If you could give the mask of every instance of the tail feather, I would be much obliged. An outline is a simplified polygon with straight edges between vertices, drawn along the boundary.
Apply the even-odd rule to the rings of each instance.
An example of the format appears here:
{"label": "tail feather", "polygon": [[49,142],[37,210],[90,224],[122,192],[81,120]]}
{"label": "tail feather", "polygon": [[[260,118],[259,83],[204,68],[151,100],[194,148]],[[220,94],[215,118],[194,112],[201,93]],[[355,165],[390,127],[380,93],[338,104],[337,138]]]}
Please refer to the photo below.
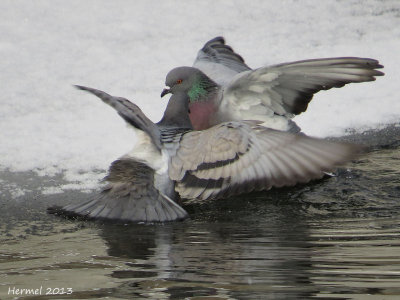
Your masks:
{"label": "tail feather", "polygon": [[188,215],[186,211],[176,203],[173,204],[162,195],[159,195],[156,200],[145,197],[139,199],[131,197],[125,198],[115,198],[107,194],[100,194],[99,196],[82,204],[68,205],[64,207],[60,207],[54,206],[48,209],[49,213],[71,218],[94,219],[114,221],[125,222],[161,222],[174,221],[186,219]]}
{"label": "tail feather", "polygon": [[[86,219],[100,219],[113,221],[130,222],[164,222],[169,221],[182,220],[188,217],[187,212],[173,200],[157,187],[154,181],[154,170],[140,162],[128,159],[120,159],[112,163],[107,177],[105,178],[109,183],[100,194],[93,199],[83,203],[68,205],[64,207],[53,207],[48,210],[51,213],[68,217],[80,217]],[[173,182],[171,181],[171,186],[169,190],[173,190]]]}

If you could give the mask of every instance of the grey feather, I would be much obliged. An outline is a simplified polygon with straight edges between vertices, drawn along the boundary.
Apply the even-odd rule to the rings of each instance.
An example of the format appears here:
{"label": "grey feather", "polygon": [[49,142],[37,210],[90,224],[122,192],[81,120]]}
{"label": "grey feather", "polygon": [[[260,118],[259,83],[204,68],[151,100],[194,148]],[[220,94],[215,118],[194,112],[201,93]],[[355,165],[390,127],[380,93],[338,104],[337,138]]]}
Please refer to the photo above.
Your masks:
{"label": "grey feather", "polygon": [[186,211],[167,196],[163,194],[155,187],[154,178],[154,170],[142,163],[131,160],[125,160],[121,159],[114,162],[111,166],[107,178],[108,184],[96,198],[82,204],[68,205],[62,209],[62,213],[72,216],[79,216],[91,219],[100,219],[125,222],[162,222],[186,219],[188,215]]}
{"label": "grey feather", "polygon": [[[266,127],[291,132],[297,132],[301,129],[290,119],[306,110],[315,93],[324,90],[342,87],[347,84],[374,81],[377,77],[385,74],[378,70],[384,67],[377,61],[369,58],[347,57],[327,58],[304,60],[263,67],[253,70],[246,65],[243,58],[227,45],[223,37],[216,37],[205,44],[196,57],[193,67],[179,67],[170,71],[166,78],[166,85],[170,87],[167,91],[171,93],[184,92],[190,94],[193,87],[200,82],[211,82],[209,86],[215,86],[215,89],[211,89],[200,99],[194,99],[189,107],[192,112],[191,119],[195,130],[201,130],[224,122],[246,120],[261,120]],[[196,116],[196,111],[192,109],[198,101],[211,103],[210,116]],[[207,122],[198,122],[199,118],[207,118]]]}
{"label": "grey feather", "polygon": [[[108,183],[98,196],[85,203],[81,203],[74,205],[69,205],[57,210],[57,213],[72,216],[79,216],[91,219],[100,219],[136,222],[161,222],[186,219],[188,215],[185,210],[176,203],[177,196],[174,190],[174,183],[167,175],[159,174],[154,168],[162,169],[166,163],[162,159],[162,151],[166,148],[170,151],[174,152],[174,145],[183,133],[191,129],[191,126],[187,111],[188,103],[176,96],[171,97],[163,118],[159,123],[155,124],[144,115],[140,108],[125,98],[115,97],[98,90],[81,86],[75,87],[90,92],[115,109],[121,117],[131,125],[145,133],[150,139],[139,140],[139,145],[146,145],[146,150],[155,152],[149,153],[147,157],[140,154],[136,158],[135,153],[126,155],[112,163],[105,179]],[[155,161],[160,161],[158,166]]]}
{"label": "grey feather", "polygon": [[[184,219],[188,216],[185,210],[177,204],[177,192],[185,199],[209,200],[259,190],[267,190],[273,187],[288,186],[309,181],[323,176],[323,172],[330,171],[338,165],[351,159],[359,150],[357,146],[320,140],[298,135],[273,130],[260,126],[260,121],[225,122],[204,131],[191,131],[188,115],[189,96],[185,93],[179,92],[171,96],[163,119],[154,126],[158,129],[161,148],[155,150],[147,157],[135,157],[134,153],[124,156],[112,164],[105,179],[108,184],[96,198],[85,203],[67,206],[60,210],[66,214],[81,216],[88,218],[138,222],[160,222]],[[143,113],[127,99],[114,97],[97,90],[85,88],[116,109],[121,116],[134,124],[148,134],[149,130],[143,127],[149,120],[143,116],[137,117]],[[155,144],[154,138],[141,142]],[[154,136],[155,129],[149,131]]]}
{"label": "grey feather", "polygon": [[223,123],[210,129],[199,132],[189,132],[183,136],[176,156],[171,158],[169,169],[169,177],[177,182],[176,189],[183,198],[205,200],[231,196],[237,194],[269,189],[273,187],[291,186],[300,183],[305,183],[313,179],[321,178],[325,172],[329,171],[351,159],[362,150],[360,146],[350,144],[333,142],[277,131],[260,126],[257,122],[245,121],[247,122],[233,122]]}
{"label": "grey feather", "polygon": [[225,44],[225,39],[222,37],[217,37],[212,39],[205,44],[202,49],[200,49],[194,62],[193,66],[199,69],[210,77],[214,79],[219,85],[222,82],[218,79],[223,79],[227,76],[233,76],[237,73],[244,72],[242,71],[252,70],[245,63],[244,59],[229,46]]}
{"label": "grey feather", "polygon": [[151,138],[153,142],[157,147],[159,149],[163,148],[162,147],[160,140],[161,133],[158,127],[149,119],[146,116],[137,105],[124,98],[118,97],[114,97],[102,91],[95,89],[79,85],[75,85],[78,89],[86,91],[93,94],[99,98],[105,103],[113,107],[124,120],[134,127],[147,133]]}
{"label": "grey feather", "polygon": [[[339,58],[318,59],[295,62],[260,68],[255,70],[243,72],[232,80],[224,89],[221,104],[222,111],[221,115],[234,115],[255,114],[263,107],[270,109],[276,114],[290,118],[305,111],[314,94],[322,90],[326,90],[336,87],[341,87],[349,83],[357,83],[361,82],[374,81],[376,76],[381,76],[384,74],[376,69],[382,68],[378,61],[372,59],[364,58],[343,57]],[[260,103],[251,104],[248,100],[254,98],[259,99]],[[231,103],[231,105],[224,104]]]}

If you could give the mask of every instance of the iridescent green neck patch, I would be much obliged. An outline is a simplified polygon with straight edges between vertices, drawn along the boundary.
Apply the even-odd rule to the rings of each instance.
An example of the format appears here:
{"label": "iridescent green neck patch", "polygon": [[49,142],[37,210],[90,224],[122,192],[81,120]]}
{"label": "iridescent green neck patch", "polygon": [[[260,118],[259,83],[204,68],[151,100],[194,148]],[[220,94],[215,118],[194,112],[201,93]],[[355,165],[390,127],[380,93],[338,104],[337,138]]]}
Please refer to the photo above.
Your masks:
{"label": "iridescent green neck patch", "polygon": [[206,84],[203,82],[199,80],[193,84],[191,89],[189,90],[188,95],[190,99],[190,101],[196,101],[205,96],[209,93],[208,92],[206,88]]}

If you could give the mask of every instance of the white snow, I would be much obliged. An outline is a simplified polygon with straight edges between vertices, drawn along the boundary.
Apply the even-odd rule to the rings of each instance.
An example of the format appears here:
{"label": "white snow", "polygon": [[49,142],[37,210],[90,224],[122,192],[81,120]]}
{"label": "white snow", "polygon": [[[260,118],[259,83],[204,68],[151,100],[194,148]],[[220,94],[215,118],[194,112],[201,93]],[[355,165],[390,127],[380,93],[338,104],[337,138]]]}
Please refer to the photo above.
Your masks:
{"label": "white snow", "polygon": [[0,170],[23,171],[34,170],[37,174],[51,176],[60,173],[71,183],[63,187],[47,188],[45,193],[58,192],[63,188],[88,189],[94,187],[112,161],[132,148],[135,138],[122,119],[109,107],[93,96],[73,88],[73,84],[85,85],[103,90],[111,94],[130,98],[154,121],[159,121],[166,104],[166,98],[160,98],[165,76],[172,67],[192,64],[198,50],[206,41],[218,35],[223,35],[231,46],[253,67],[305,59],[341,56],[358,56],[378,59],[385,67],[385,76],[372,83],[354,84],[341,88],[318,93],[310,104],[309,109],[295,120],[306,133],[320,137],[343,135],[348,128],[360,131],[400,121],[400,105],[398,93],[400,79],[400,2],[396,0],[350,0],[324,1],[316,0],[250,1],[180,0],[158,1],[54,0],[50,1],[4,0],[0,2],[0,80],[1,84],[0,107]]}

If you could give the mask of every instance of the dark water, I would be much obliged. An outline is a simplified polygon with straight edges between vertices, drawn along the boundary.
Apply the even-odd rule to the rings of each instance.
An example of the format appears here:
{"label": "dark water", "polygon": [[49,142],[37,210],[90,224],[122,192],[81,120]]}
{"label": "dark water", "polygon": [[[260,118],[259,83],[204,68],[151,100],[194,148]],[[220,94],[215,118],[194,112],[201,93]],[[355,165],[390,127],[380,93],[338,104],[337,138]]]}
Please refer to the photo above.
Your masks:
{"label": "dark water", "polygon": [[[390,142],[381,142],[384,132],[371,136],[352,136],[352,140],[363,139],[375,146],[368,154],[338,172],[338,176],[294,188],[280,189],[213,202],[206,205],[191,204],[186,207],[193,219],[184,222],[159,225],[118,225],[71,221],[48,215],[44,212],[48,205],[81,201],[91,195],[76,192],[49,196],[33,193],[13,200],[3,192],[0,204],[0,299],[7,299],[209,299],[400,299],[400,150],[397,130],[396,135],[390,134]],[[26,187],[47,184],[45,180],[59,180],[38,178],[28,174],[13,174],[4,172],[2,176]],[[40,296],[15,295],[16,289],[39,289]]]}

